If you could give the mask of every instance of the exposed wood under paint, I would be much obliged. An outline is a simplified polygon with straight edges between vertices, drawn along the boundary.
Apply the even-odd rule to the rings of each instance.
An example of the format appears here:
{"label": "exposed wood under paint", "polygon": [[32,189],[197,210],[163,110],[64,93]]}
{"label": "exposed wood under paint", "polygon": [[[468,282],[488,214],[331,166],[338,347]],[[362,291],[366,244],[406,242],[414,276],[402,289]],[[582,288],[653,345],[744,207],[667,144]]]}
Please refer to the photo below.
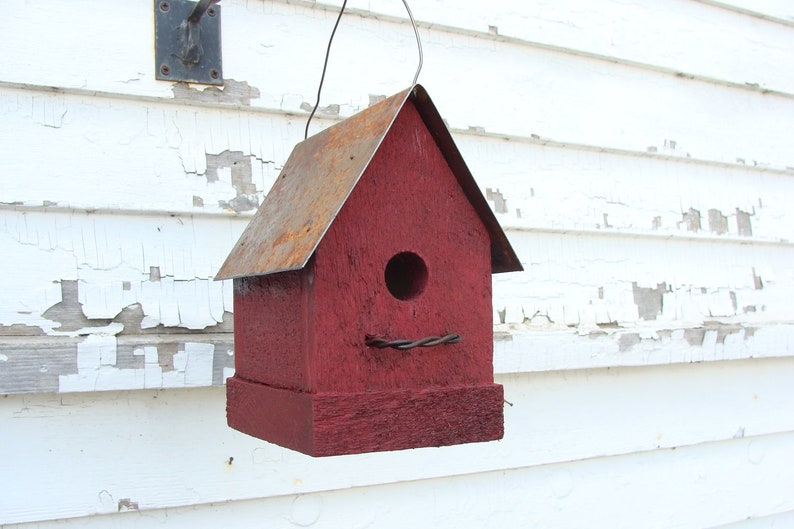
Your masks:
{"label": "exposed wood under paint", "polygon": [[[196,333],[192,334],[123,335],[97,339],[18,336],[0,338],[0,393],[10,394],[180,387],[219,386],[233,373],[233,335],[229,333]],[[794,357],[794,349],[785,344],[794,344],[794,326],[789,324],[760,328],[731,324],[709,323],[688,328],[668,329],[651,327],[619,328],[610,325],[594,326],[589,330],[544,330],[527,326],[508,325],[498,326],[494,344],[494,369],[497,374],[594,369],[606,367],[644,367],[759,358]],[[186,362],[192,355],[203,360],[202,371],[191,376],[186,375]],[[99,353],[91,344],[105,344]],[[103,363],[101,351],[106,353]]]}
{"label": "exposed wood under paint", "polygon": [[[449,127],[454,137],[471,136],[561,148],[644,158],[689,164],[706,165],[730,169],[746,169],[754,172],[787,175],[794,175],[794,167],[779,167],[751,160],[725,161],[698,157],[681,151],[658,149],[635,150],[612,147],[595,143],[590,144],[567,141],[563,138],[541,137],[535,134],[525,136],[492,130],[487,131],[481,127],[471,126],[463,128]],[[172,105],[183,107],[194,107],[207,109],[244,110],[246,114],[256,114],[269,115],[287,120],[291,118],[307,119],[309,110],[305,110],[262,106],[248,106],[233,101],[213,100],[206,98],[181,99],[125,93],[99,91],[73,87],[57,87],[34,84],[9,82],[0,80],[0,88],[12,91],[23,90],[25,94],[40,92],[44,95],[55,94],[145,103],[149,106]],[[324,113],[320,107],[314,119],[329,126],[346,118],[346,116]],[[359,111],[362,107],[354,107],[350,111]]]}
{"label": "exposed wood under paint", "polygon": [[[651,238],[595,237],[596,233],[508,231],[527,271],[494,279],[494,322],[524,345],[513,348],[518,358],[539,343],[564,343],[600,357],[593,365],[580,355],[573,363],[559,359],[564,368],[591,367],[610,361],[639,365],[702,359],[739,358],[756,355],[788,356],[786,333],[791,320],[787,293],[792,290],[790,245],[768,245],[692,237],[684,240]],[[0,363],[1,391],[76,391],[169,386],[168,378],[143,380],[144,357],[116,362],[117,346],[140,335],[193,331],[188,339],[174,341],[214,344],[218,346],[209,357],[209,374],[189,383],[205,385],[222,383],[223,369],[232,366],[217,332],[230,331],[231,291],[225,283],[211,281],[227,250],[209,248],[231,245],[245,222],[243,218],[221,227],[215,219],[139,217],[135,226],[136,238],[127,237],[124,219],[118,216],[73,216],[43,212],[5,220],[6,229],[18,223],[7,252],[15,252],[28,263],[23,280],[8,276],[0,278],[7,296],[2,303],[0,335],[51,335],[27,346],[12,338],[3,343],[8,360]],[[106,359],[90,360],[94,352],[87,353],[83,376],[78,378],[76,347],[89,337],[106,345]],[[736,335],[737,342],[722,356],[715,354],[703,336],[695,340],[697,329],[714,330],[717,336]],[[766,332],[781,333],[762,348],[747,345]],[[529,365],[554,365],[554,347],[550,344],[548,355]],[[611,351],[623,352],[644,341],[636,356],[614,355]],[[648,346],[655,352],[649,361],[640,354]],[[568,276],[571,269],[578,270],[575,282]],[[159,378],[156,368],[149,373]]]}
{"label": "exposed wood under paint", "polygon": [[[8,142],[22,150],[29,148],[37,134],[44,134],[59,146],[57,152],[61,164],[51,171],[45,159],[10,162],[10,170],[36,169],[43,176],[23,184],[10,182],[0,200],[10,206],[43,208],[47,211],[116,211],[140,215],[143,203],[154,215],[162,212],[195,213],[218,212],[229,216],[253,211],[283,164],[289,149],[280,138],[298,134],[298,127],[282,116],[257,117],[236,111],[204,111],[184,117],[176,109],[161,112],[133,103],[124,127],[107,128],[98,136],[93,123],[101,113],[85,99],[44,102],[31,98],[31,104],[69,108],[74,124],[57,130],[31,122],[31,116],[18,115],[17,135]],[[510,200],[510,215],[501,221],[509,227],[621,230],[692,234],[692,223],[682,224],[682,215],[695,211],[703,220],[697,231],[713,231],[705,220],[713,212],[726,217],[726,229],[715,232],[726,238],[733,236],[786,241],[789,237],[784,212],[789,211],[794,183],[791,170],[779,171],[741,164],[691,162],[678,143],[666,140],[665,154],[652,155],[581,145],[572,148],[567,144],[537,139],[505,141],[501,136],[483,137],[460,133],[457,139],[464,156],[483,187],[493,186]],[[537,219],[538,206],[558,212],[551,226]],[[118,155],[85,161],[82,152],[99,148]],[[80,170],[84,184],[74,185],[62,175]],[[138,157],[126,146],[132,144],[151,153],[150,157]],[[137,175],[131,180],[115,169],[120,163]],[[743,230],[739,227],[740,216],[755,225]],[[565,179],[554,179],[555,172],[565,171]],[[243,120],[243,130],[228,125]],[[116,185],[128,191],[120,198]],[[774,230],[763,227],[774,221]]]}
{"label": "exposed wood under paint", "polygon": [[108,390],[206,386],[223,384],[234,370],[232,333],[196,333],[192,334],[155,334],[68,338],[58,337],[6,336],[0,337],[0,393],[77,392]]}

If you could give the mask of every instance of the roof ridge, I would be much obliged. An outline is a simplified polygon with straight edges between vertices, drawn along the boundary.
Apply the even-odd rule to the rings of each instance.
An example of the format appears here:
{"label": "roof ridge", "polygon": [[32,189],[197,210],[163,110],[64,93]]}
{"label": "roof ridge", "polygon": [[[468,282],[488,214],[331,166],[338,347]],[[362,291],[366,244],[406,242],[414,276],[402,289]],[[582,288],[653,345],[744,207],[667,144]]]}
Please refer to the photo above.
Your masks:
{"label": "roof ridge", "polygon": [[267,196],[216,275],[216,280],[281,272],[303,268],[307,263],[370,163],[406,102],[412,101],[470,202],[485,225],[491,240],[492,268],[493,273],[522,270],[520,263],[464,161],[443,121],[424,88],[416,84],[310,137],[296,145]]}

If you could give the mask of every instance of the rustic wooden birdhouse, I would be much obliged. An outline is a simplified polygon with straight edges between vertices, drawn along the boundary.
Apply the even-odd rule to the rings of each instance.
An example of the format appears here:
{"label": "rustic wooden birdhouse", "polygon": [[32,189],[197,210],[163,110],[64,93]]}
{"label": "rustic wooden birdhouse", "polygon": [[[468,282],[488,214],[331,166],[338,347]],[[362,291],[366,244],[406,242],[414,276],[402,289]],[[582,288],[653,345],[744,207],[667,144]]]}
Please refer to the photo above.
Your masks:
{"label": "rustic wooden birdhouse", "polygon": [[260,208],[215,278],[234,278],[235,375],[227,381],[227,418],[230,426],[245,433],[316,457],[496,440],[503,436],[503,389],[493,378],[491,274],[521,270],[521,265],[425,90],[418,84],[298,143]]}

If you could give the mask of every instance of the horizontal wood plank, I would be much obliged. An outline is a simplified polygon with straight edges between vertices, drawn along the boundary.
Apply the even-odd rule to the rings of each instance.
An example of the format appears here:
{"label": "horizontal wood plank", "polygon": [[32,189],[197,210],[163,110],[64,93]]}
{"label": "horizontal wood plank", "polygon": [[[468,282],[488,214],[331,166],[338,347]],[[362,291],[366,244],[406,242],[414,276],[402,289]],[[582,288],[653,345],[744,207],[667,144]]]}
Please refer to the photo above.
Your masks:
{"label": "horizontal wood plank", "polygon": [[[117,513],[134,505],[139,514],[171,508],[406,482],[419,487],[418,480],[490,473],[505,479],[503,472],[543,472],[543,465],[572,462],[571,473],[591,475],[600,493],[590,500],[604,502],[604,469],[626,486],[612,491],[636,490],[636,501],[658,501],[659,495],[644,492],[642,475],[667,493],[655,516],[672,516],[676,505],[690,505],[699,520],[693,527],[716,525],[790,508],[791,473],[779,471],[790,467],[794,396],[790,382],[794,369],[793,359],[768,359],[643,368],[621,368],[499,376],[496,381],[505,385],[505,437],[501,442],[316,459],[242,435],[225,427],[223,388],[98,393],[78,395],[19,395],[0,399],[8,457],[0,460],[2,475],[15,476],[14,485],[0,498],[4,523]],[[668,463],[656,468],[656,458],[665,459],[683,474],[676,478],[658,479]],[[745,496],[757,479],[774,480],[758,486],[759,496],[746,496],[738,503],[725,499]],[[708,498],[733,508],[694,508]],[[613,456],[624,456],[631,461],[625,470],[616,471]],[[697,458],[680,460],[673,455],[695,449]],[[638,516],[641,511],[621,509],[622,516]],[[57,476],[69,476],[70,486],[65,489]],[[525,484],[514,487],[517,495],[530,491]],[[490,489],[473,485],[472,492]],[[675,525],[690,523],[683,518]]]}
{"label": "horizontal wood plank", "polygon": [[[545,527],[577,529],[586,518],[589,526],[598,529],[630,529],[654,524],[685,529],[770,529],[790,526],[794,518],[792,507],[787,491],[792,487],[791,476],[776,470],[793,464],[786,443],[791,443],[792,434],[759,438],[731,440],[727,442],[577,462],[379,485],[365,489],[347,488],[326,491],[140,512],[140,504],[130,498],[115,499],[109,492],[102,497],[109,504],[119,502],[119,512],[102,516],[6,526],[10,529],[101,529],[109,526],[138,529],[166,524],[175,529],[224,526],[231,520],[242,525],[284,524],[332,529],[349,525],[401,528],[408,524],[455,529],[471,525],[492,528],[521,526],[530,523]],[[670,480],[657,480],[659,473],[668,476]]]}
{"label": "horizontal wood plank", "polygon": [[[740,79],[731,85],[689,79],[693,73],[639,68],[634,64],[542,47],[433,30],[424,34],[425,66],[422,78],[446,119],[456,128],[479,127],[489,131],[524,136],[537,135],[568,141],[640,150],[672,140],[694,156],[729,161],[740,158],[783,167],[794,166],[782,124],[791,120],[791,98],[754,88],[756,72],[786,73],[794,70],[783,67],[791,58],[789,41],[776,24],[756,29],[741,41],[742,49],[768,37],[774,40],[747,59],[753,66],[739,65]],[[301,112],[313,103],[317,80],[292,63],[293,56],[315,57],[318,72],[334,12],[314,7],[315,3],[228,4],[223,19],[239,35],[267,35],[255,44],[236,38],[227,38],[224,50],[228,88],[203,90],[154,80],[151,14],[128,3],[116,12],[130,24],[130,41],[121,49],[108,48],[102,31],[79,39],[65,38],[39,57],[24,54],[35,46],[14,45],[21,55],[8,56],[6,81],[51,86],[85,88],[126,94],[233,102],[242,106],[261,106]],[[322,106],[344,117],[367,105],[371,97],[393,94],[410,83],[417,60],[409,28],[374,16],[344,25],[335,42],[334,56],[347,59],[330,65]],[[684,1],[685,11],[667,10],[660,13],[648,3],[635,14],[618,17],[630,26],[640,17],[656,29],[660,16],[672,17],[670,23],[694,23],[692,40],[681,40],[686,53],[669,53],[668,62],[674,63],[701,49],[703,65],[732,64],[746,53],[736,53],[735,35],[729,30],[698,21],[716,8]],[[598,14],[602,3],[579,12],[582,2],[570,3],[571,23],[588,27],[587,36],[600,33],[578,18]],[[638,48],[649,31],[634,29],[643,39],[606,33],[595,37],[607,48],[612,41],[625,39],[625,48]],[[36,9],[23,9],[21,2],[13,11],[14,27],[25,28],[29,18],[39,14]],[[719,10],[729,24],[748,32],[741,15]],[[568,24],[550,20],[551,13],[527,13],[555,29]],[[709,47],[698,39],[707,25],[719,36]],[[672,43],[667,41],[647,47],[664,56]],[[504,13],[510,18],[525,3],[511,2]],[[24,43],[30,36],[16,31],[8,37]],[[74,58],[91,57],[91,62],[74,68]],[[372,39],[373,34],[404,35],[395,39]],[[612,12],[626,8],[618,2],[607,2]],[[478,75],[468,76],[471,64],[478,64]],[[301,32],[294,31],[295,17],[301,17]],[[118,71],[98,66],[112,61]],[[116,53],[102,61],[96,53]],[[717,52],[726,54],[720,62],[713,58]],[[63,7],[65,19],[75,14]],[[370,43],[362,55],[361,41]],[[478,17],[477,10],[465,16]],[[664,40],[664,29],[656,34]],[[93,12],[104,13],[100,5]]]}
{"label": "horizontal wood plank", "polygon": [[790,272],[794,247],[769,248],[691,240],[630,239],[522,232],[509,232],[511,241],[524,265],[524,273],[494,275],[494,308],[498,316],[494,323],[570,325],[580,327],[647,321],[654,328],[664,328],[668,324],[687,326],[686,322],[701,324],[713,320],[731,323],[760,321],[785,323],[790,321],[789,299],[794,288],[794,279]]}
{"label": "horizontal wood plank", "polygon": [[[3,145],[14,153],[34,152],[39,141],[46,140],[51,147],[47,156],[9,156],[7,169],[15,174],[30,172],[38,176],[32,179],[10,179],[0,192],[0,202],[13,207],[115,211],[134,214],[250,215],[263,199],[300,136],[301,122],[283,113],[251,112],[237,108],[192,108],[147,101],[96,99],[84,95],[50,94],[14,89],[0,91],[10,125]],[[635,233],[702,234],[779,241],[791,240],[789,214],[794,207],[794,171],[759,168],[753,159],[735,158],[730,165],[690,159],[685,147],[671,137],[652,154],[641,151],[607,151],[595,145],[573,145],[536,138],[503,137],[458,130],[453,132],[462,154],[505,226],[523,228],[630,230]],[[118,116],[112,122],[102,119],[110,111]],[[57,117],[68,110],[68,124]]]}
{"label": "horizontal wood plank", "polygon": [[[639,1],[628,4],[617,1],[590,2],[579,0],[528,3],[517,0],[500,0],[489,3],[441,1],[413,7],[419,26],[429,31],[459,32],[497,40],[517,41],[526,46],[546,47],[566,52],[632,64],[637,67],[664,69],[742,84],[747,83],[790,92],[791,80],[788,73],[774,72],[775,60],[789,61],[782,50],[791,49],[788,33],[794,14],[786,2],[757,2],[737,0],[732,2],[679,0],[661,7],[651,0]],[[348,10],[359,10],[362,16],[372,15],[380,18],[385,14],[398,20],[408,19],[402,6],[385,0],[369,1],[348,1]],[[761,23],[749,25],[741,15],[755,15]],[[675,28],[680,37],[673,42],[669,38],[669,28]],[[329,0],[327,4],[341,5],[341,0]],[[748,82],[748,75],[755,77],[755,83]],[[735,11],[721,12],[727,8]]]}
{"label": "horizontal wood plank", "polygon": [[[163,349],[150,354],[167,356],[182,350],[188,341],[208,348],[208,375],[176,385],[221,385],[223,370],[231,367],[232,315],[231,282],[213,282],[212,277],[246,223],[247,219],[182,216],[137,216],[131,225],[125,216],[69,213],[3,211],[5,231],[0,241],[3,253],[16,255],[17,273],[0,277],[5,296],[0,304],[0,330],[4,359],[0,364],[0,391],[7,393],[38,391],[77,391],[169,387],[165,379],[143,379],[144,357],[127,358],[124,341],[161,335]],[[789,301],[794,289],[789,263],[794,259],[794,246],[744,243],[740,240],[683,240],[641,239],[558,232],[507,231],[526,271],[494,276],[493,320],[498,334],[497,350],[515,351],[496,363],[498,370],[590,367],[608,365],[638,365],[697,360],[791,355]],[[526,347],[546,352],[541,356],[521,358]],[[189,337],[169,338],[169,333],[187,333]],[[556,358],[555,350],[572,351]],[[38,337],[27,344],[23,337]]]}
{"label": "horizontal wood plank", "polygon": [[[153,334],[69,337],[3,336],[0,340],[0,393],[9,394],[59,392],[63,393],[136,389],[150,389],[223,385],[234,372],[234,346],[232,333]],[[705,325],[674,329],[654,328],[647,326],[619,328],[609,325],[586,330],[545,330],[528,326],[518,331],[515,325],[498,325],[494,343],[494,372],[500,375],[618,367],[641,367],[760,358],[794,358],[794,325],[760,326],[709,323]]]}
{"label": "horizontal wood plank", "polygon": [[[700,75],[741,84],[756,84],[769,89],[790,89],[792,76],[789,69],[775,66],[790,63],[791,46],[784,24],[793,17],[785,5],[761,5],[745,2],[699,2],[680,0],[661,10],[650,0],[633,2],[630,6],[614,0],[595,3],[577,0],[549,3],[527,3],[516,0],[502,0],[488,4],[473,2],[436,2],[413,7],[425,40],[434,34],[447,33],[494,42],[514,41],[526,47],[546,47],[570,54],[581,54]],[[28,63],[23,53],[11,48],[7,60],[9,79],[28,82],[32,79],[62,79],[70,85],[127,92],[166,94],[154,80],[151,12],[130,1],[116,8],[133,30],[125,46],[108,46],[114,34],[102,25],[79,39],[66,38],[70,24],[80,24],[79,16],[66,8],[56,6],[47,12],[65,21],[64,28],[53,28],[44,44],[33,41],[33,35],[21,29],[44,14],[43,7],[31,8],[19,0],[9,3],[9,18],[15,22],[4,35],[9,42],[25,43],[19,47],[28,51]],[[337,0],[322,3],[294,0],[267,1],[253,3],[237,0],[222,7],[224,26],[239,28],[239,33],[223,32],[226,77],[245,79],[265,61],[286,74],[293,85],[306,86],[316,80],[289,74],[278,53],[290,45],[302,51],[321,50],[341,1]],[[408,76],[416,54],[403,5],[382,0],[374,2],[349,2],[341,39],[368,26],[377,28],[379,33],[396,35],[391,42],[369,38],[371,56],[393,58],[392,68]],[[95,63],[86,62],[83,69],[69,69],[74,57],[99,57]],[[107,16],[99,3],[85,3],[97,17]],[[743,13],[759,14],[758,24],[745,24]],[[665,28],[679,28],[677,41],[671,42]],[[301,18],[301,32],[295,29],[295,15]],[[369,65],[379,72],[388,70],[374,62]],[[318,51],[316,64],[320,64],[322,51]],[[109,59],[115,59],[114,67],[108,67]],[[59,46],[45,46],[58,41]]]}

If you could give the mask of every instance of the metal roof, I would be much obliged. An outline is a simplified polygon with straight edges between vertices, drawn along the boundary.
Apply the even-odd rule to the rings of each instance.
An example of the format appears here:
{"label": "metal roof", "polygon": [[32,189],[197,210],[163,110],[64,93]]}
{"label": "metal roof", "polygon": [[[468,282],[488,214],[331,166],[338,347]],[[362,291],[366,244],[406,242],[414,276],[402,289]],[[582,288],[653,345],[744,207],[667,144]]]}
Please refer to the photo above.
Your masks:
{"label": "metal roof", "polygon": [[487,229],[491,242],[492,273],[523,270],[521,265],[493,213],[474,180],[443,121],[422,85],[415,85],[354,115],[297,144],[270,191],[215,277],[219,279],[270,274],[303,268],[310,258],[372,159],[400,111],[408,100],[412,101],[467,197]]}

